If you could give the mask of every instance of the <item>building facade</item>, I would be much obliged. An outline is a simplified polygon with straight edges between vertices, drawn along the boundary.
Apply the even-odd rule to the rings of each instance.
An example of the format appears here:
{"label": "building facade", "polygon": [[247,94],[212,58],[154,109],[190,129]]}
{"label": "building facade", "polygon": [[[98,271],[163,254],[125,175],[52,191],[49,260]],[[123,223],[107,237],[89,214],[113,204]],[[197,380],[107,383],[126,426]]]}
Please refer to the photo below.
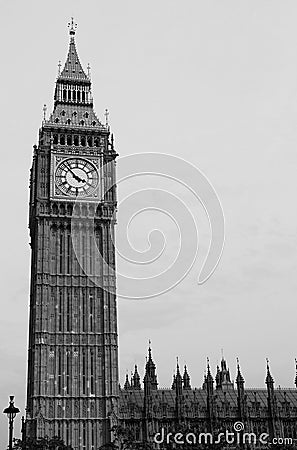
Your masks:
{"label": "building facade", "polygon": [[[235,422],[244,423],[244,431],[256,434],[269,433],[270,437],[297,439],[297,389],[276,389],[267,364],[266,389],[247,389],[238,363],[236,379],[233,383],[226,362],[223,358],[214,380],[208,363],[202,387],[193,389],[187,367],[181,373],[178,363],[171,388],[159,389],[156,369],[150,347],[142,383],[136,365],[131,378],[127,376],[122,388],[118,383],[118,350],[114,237],[114,227],[116,218],[115,161],[117,156],[108,123],[101,123],[94,112],[90,77],[81,66],[75,45],[75,24],[70,23],[70,40],[68,53],[64,68],[60,70],[56,81],[53,110],[49,117],[44,119],[39,132],[39,141],[34,150],[30,179],[30,199],[29,224],[32,250],[26,423],[25,434],[29,437],[59,436],[75,450],[96,450],[100,448],[124,448],[123,443],[130,440],[131,448],[180,448],[171,439],[168,446],[162,439],[162,433],[210,433],[214,438],[226,430],[233,431]],[[261,447],[258,443],[248,448]],[[159,442],[153,442],[157,433]],[[108,446],[113,441],[116,447]]]}
{"label": "building facade", "polygon": [[[75,24],[70,23],[70,45],[65,65],[57,77],[54,96],[54,108],[48,119],[45,118],[40,129],[38,146],[34,146],[33,164],[31,170],[29,223],[31,242],[31,278],[26,420],[26,436],[38,437],[59,435],[75,449],[96,449],[110,439],[110,414],[117,406],[119,392],[118,371],[117,317],[115,291],[115,260],[113,239],[115,218],[116,196],[114,184],[116,155],[108,124],[102,124],[94,113],[90,76],[84,72],[78,57],[75,41]],[[101,259],[108,263],[104,267]]]}
{"label": "building facade", "polygon": [[[201,388],[192,388],[187,366],[181,373],[178,363],[171,387],[167,389],[158,388],[156,367],[153,361],[150,347],[142,382],[136,365],[131,377],[127,376],[120,393],[119,419],[122,426],[121,436],[130,436],[130,440],[140,444],[147,441],[154,448],[234,448],[238,449],[253,448],[297,448],[297,364],[296,369],[295,387],[290,389],[275,388],[268,361],[265,382],[267,388],[247,388],[238,362],[235,383],[231,379],[226,361],[223,357],[214,379],[208,362]],[[179,443],[174,440],[177,433],[182,433],[183,437],[178,437]],[[233,437],[229,434],[229,445],[227,441],[227,432],[234,433]],[[182,439],[184,444],[179,444]]]}

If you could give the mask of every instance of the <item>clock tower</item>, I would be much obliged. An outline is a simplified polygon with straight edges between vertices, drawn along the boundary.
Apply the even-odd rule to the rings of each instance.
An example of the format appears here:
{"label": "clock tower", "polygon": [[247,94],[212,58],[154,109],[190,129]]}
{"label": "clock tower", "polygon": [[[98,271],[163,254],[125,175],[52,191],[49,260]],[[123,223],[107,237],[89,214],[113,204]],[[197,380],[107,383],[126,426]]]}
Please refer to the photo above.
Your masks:
{"label": "clock tower", "polygon": [[40,129],[38,146],[34,146],[34,152],[30,178],[30,198],[29,223],[31,242],[31,276],[26,424],[26,436],[35,438],[59,436],[76,450],[93,450],[110,441],[113,421],[117,414],[119,389],[118,373],[117,317],[115,291],[115,272],[114,231],[116,204],[115,179],[115,164],[116,154],[107,121],[103,125],[94,113],[89,72],[85,74],[78,57],[75,42],[75,25],[72,20],[70,27],[70,45],[65,65],[57,77],[54,96],[54,108],[49,118],[44,120]]}

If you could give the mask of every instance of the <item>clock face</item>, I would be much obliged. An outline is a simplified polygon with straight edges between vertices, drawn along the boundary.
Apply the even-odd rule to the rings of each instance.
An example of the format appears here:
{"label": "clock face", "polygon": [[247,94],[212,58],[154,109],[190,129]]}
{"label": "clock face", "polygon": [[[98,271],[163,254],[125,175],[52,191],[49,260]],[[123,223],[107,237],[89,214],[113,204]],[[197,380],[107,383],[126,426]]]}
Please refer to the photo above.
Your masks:
{"label": "clock face", "polygon": [[55,184],[64,195],[76,197],[86,197],[91,196],[98,186],[99,178],[97,168],[89,161],[82,158],[70,158],[62,161],[58,166],[55,173]]}

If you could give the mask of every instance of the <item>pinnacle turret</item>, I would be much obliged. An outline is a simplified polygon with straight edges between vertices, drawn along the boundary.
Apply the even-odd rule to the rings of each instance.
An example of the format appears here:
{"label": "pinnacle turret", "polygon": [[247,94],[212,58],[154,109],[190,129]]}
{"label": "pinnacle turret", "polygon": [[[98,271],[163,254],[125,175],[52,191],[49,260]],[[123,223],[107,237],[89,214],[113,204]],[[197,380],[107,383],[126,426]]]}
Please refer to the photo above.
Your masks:
{"label": "pinnacle turret", "polygon": [[244,384],[244,380],[245,381],[241,373],[239,361],[237,358],[237,374],[236,381],[237,385],[240,385]]}
{"label": "pinnacle turret", "polygon": [[147,383],[149,382],[151,384],[151,388],[153,389],[157,389],[158,384],[157,380],[156,369],[155,363],[153,362],[152,355],[151,347],[149,342],[148,354],[148,358],[146,363],[145,370],[144,382]]}
{"label": "pinnacle turret", "polygon": [[184,368],[183,379],[183,388],[186,390],[191,389],[190,377],[187,371],[187,368],[185,364]]}
{"label": "pinnacle turret", "polygon": [[137,366],[135,363],[134,374],[132,376],[131,380],[131,384],[132,388],[137,390],[141,390],[140,375],[139,375]]}
{"label": "pinnacle turret", "polygon": [[269,360],[267,358],[266,368],[267,372],[266,373],[266,378],[265,382],[268,387],[269,387],[269,386],[273,388],[274,382],[274,380],[270,372]]}

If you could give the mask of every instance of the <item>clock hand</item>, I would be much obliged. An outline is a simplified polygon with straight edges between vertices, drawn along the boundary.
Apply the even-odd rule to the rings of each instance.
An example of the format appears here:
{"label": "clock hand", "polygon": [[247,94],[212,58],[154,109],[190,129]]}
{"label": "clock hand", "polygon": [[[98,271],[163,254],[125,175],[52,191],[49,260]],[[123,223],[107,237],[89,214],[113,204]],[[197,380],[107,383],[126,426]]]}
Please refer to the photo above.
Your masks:
{"label": "clock hand", "polygon": [[77,175],[75,173],[68,165],[69,170],[73,176],[76,180],[76,181],[81,182],[85,182],[87,181],[81,178]]}

